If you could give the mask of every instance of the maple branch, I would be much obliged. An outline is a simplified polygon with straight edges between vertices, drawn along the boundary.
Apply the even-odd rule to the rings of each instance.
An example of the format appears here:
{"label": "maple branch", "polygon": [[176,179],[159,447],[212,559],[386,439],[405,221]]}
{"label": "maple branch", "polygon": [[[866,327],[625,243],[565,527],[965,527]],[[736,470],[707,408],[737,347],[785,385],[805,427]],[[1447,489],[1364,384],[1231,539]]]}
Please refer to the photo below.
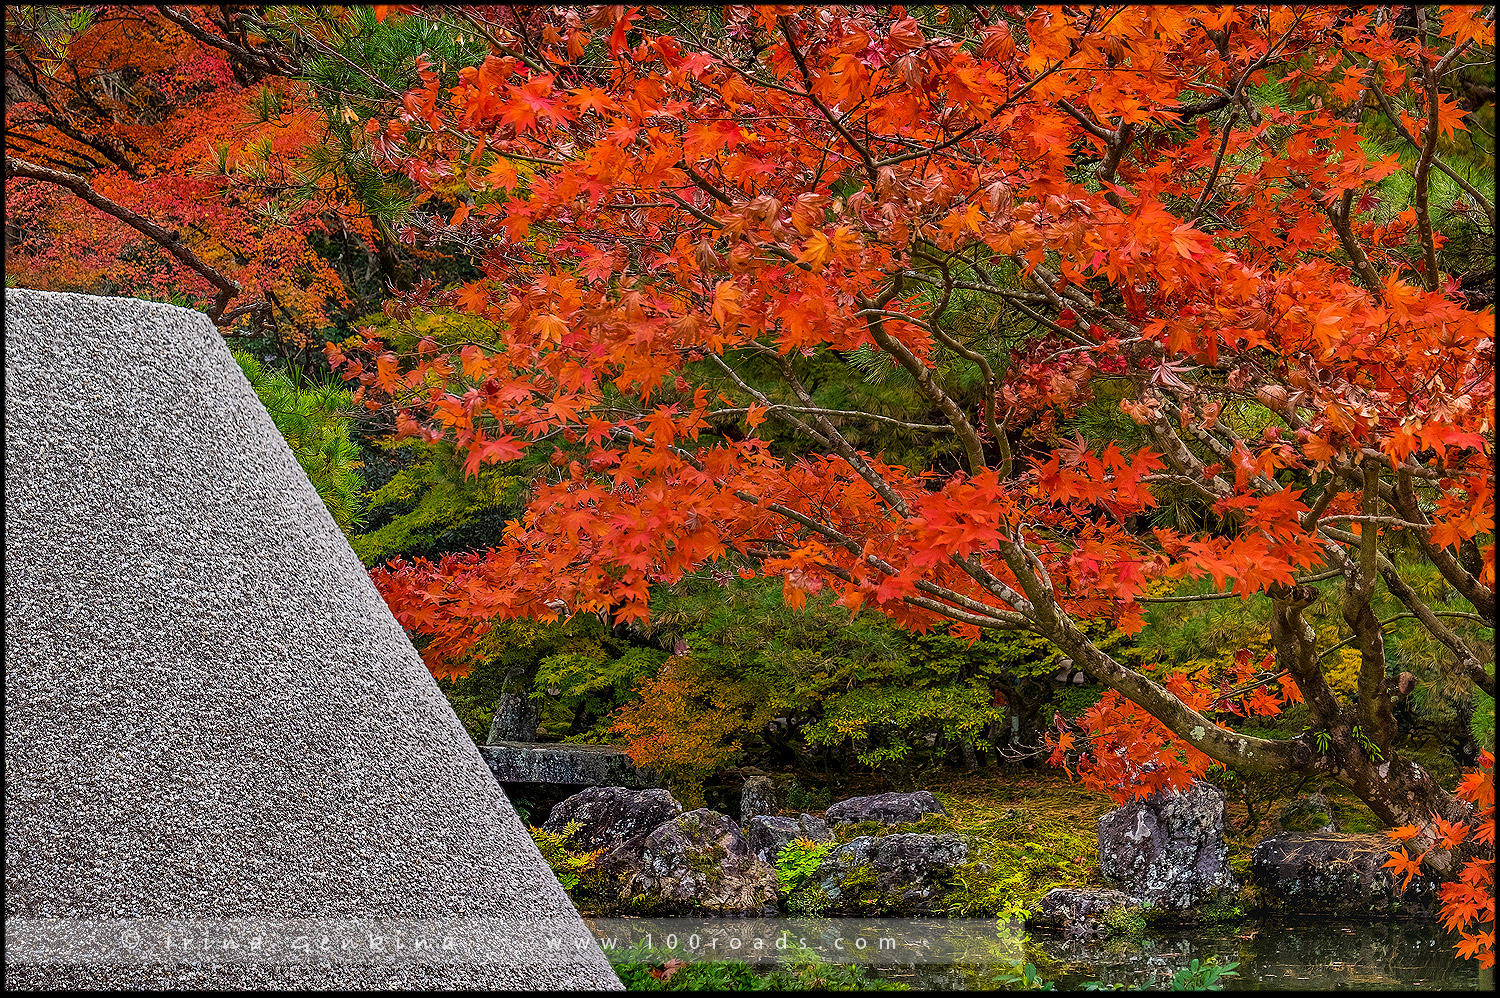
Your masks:
{"label": "maple branch", "polygon": [[272,75],[289,76],[296,70],[289,64],[282,66],[272,52],[265,50],[251,50],[203,29],[193,22],[191,17],[167,5],[157,4],[154,8],[192,37],[205,44],[228,53],[255,70]]}
{"label": "maple branch", "polygon": [[[910,517],[911,513],[909,505],[891,487],[887,481],[872,468],[825,416],[815,414],[814,418],[835,450],[890,506],[903,516]],[[814,407],[814,402],[801,383],[787,358],[779,352],[766,348],[761,351],[772,357],[787,382],[804,406]]]}
{"label": "maple branch", "polygon": [[[1379,531],[1372,526],[1361,530],[1357,570],[1346,574],[1346,583],[1340,599],[1341,613],[1355,635],[1360,650],[1361,664],[1357,680],[1358,710],[1371,731],[1373,740],[1385,751],[1396,734],[1396,725],[1391,709],[1389,694],[1385,687],[1385,656],[1383,632],[1371,603],[1378,571]],[[1379,500],[1379,462],[1373,458],[1364,458],[1363,465],[1362,513],[1366,516],[1376,516]]]}
{"label": "maple branch", "polygon": [[1123,211],[1123,205],[1117,193],[1109,188],[1112,184],[1119,164],[1134,132],[1135,122],[1126,122],[1116,131],[1112,133],[1113,137],[1110,141],[1106,156],[1095,172],[1095,176],[1106,189],[1104,195],[1106,201],[1114,207]]}
{"label": "maple branch", "polygon": [[[1429,208],[1429,176],[1437,145],[1439,130],[1439,112],[1437,75],[1423,58],[1420,68],[1424,80],[1428,109],[1426,125],[1414,173],[1414,192],[1412,201],[1424,254],[1424,273],[1427,290],[1435,290],[1438,286],[1438,265]],[[1420,30],[1425,34],[1427,29],[1425,13],[1419,4],[1413,7]]]}
{"label": "maple branch", "polygon": [[1240,687],[1234,688],[1216,697],[1209,705],[1209,709],[1213,709],[1221,703],[1262,687],[1289,674],[1290,669],[1285,669],[1261,679],[1252,681]]}
{"label": "maple branch", "polygon": [[[763,407],[767,414],[779,411],[830,416],[844,416],[874,420],[908,430],[927,432],[952,433],[954,428],[945,424],[928,424],[907,422],[895,418],[862,411],[810,408],[773,403]],[[750,412],[750,408],[727,408],[709,411],[706,415],[743,415]]]}
{"label": "maple branch", "polygon": [[[1436,617],[1447,616],[1467,619],[1482,623],[1482,619],[1471,613],[1460,611],[1432,611],[1427,611]],[[1352,635],[1325,650],[1318,655],[1320,659],[1359,640],[1359,635]],[[1378,622],[1383,629],[1393,622],[1405,619],[1419,619],[1419,615],[1414,612],[1402,612]]]}
{"label": "maple branch", "polygon": [[[138,169],[121,151],[113,149],[103,141],[90,136],[73,126],[64,111],[53,103],[52,96],[40,80],[40,72],[23,48],[17,46],[7,52],[7,56],[14,54],[26,65],[31,77],[30,82],[22,81],[42,105],[50,111],[50,115],[40,116],[43,124],[54,128],[67,137],[99,153],[133,179],[141,178]],[[7,133],[8,141],[15,126],[8,124]],[[92,97],[86,94],[80,94],[92,103]],[[79,93],[81,89],[75,86],[70,88]],[[13,66],[7,65],[7,70],[11,70]]]}
{"label": "maple branch", "polygon": [[[922,393],[938,406],[958,434],[972,474],[977,474],[987,467],[981,442],[960,408],[936,382],[930,369],[900,341],[885,330],[881,319],[875,316],[866,316],[867,327],[876,343],[893,356],[912,375]],[[861,309],[871,308],[874,303],[859,293],[857,301]]]}
{"label": "maple branch", "polygon": [[[1450,178],[1485,212],[1492,227],[1496,224],[1494,203],[1462,176],[1439,159],[1434,150],[1431,160],[1431,164]],[[1412,145],[1421,150],[1422,144],[1409,131],[1392,108],[1379,82],[1369,88],[1376,98],[1381,110],[1399,135]],[[1354,55],[1345,50],[1350,59],[1354,61]]]}
{"label": "maple branch", "polygon": [[1215,760],[1240,771],[1257,772],[1283,772],[1327,765],[1301,741],[1257,738],[1222,727],[1152,680],[1124,666],[1094,645],[1061,610],[1052,604],[1045,610],[1038,605],[1038,632],[1070,655],[1075,666],[1094,680],[1120,692],[1189,744]]}
{"label": "maple branch", "polygon": [[1273,607],[1270,625],[1272,644],[1277,653],[1277,660],[1291,672],[1306,702],[1316,716],[1325,723],[1341,716],[1340,708],[1318,664],[1315,629],[1301,614],[1316,598],[1318,592],[1309,588],[1280,585],[1268,590]]}
{"label": "maple branch", "polygon": [[1350,218],[1353,189],[1345,192],[1339,207],[1313,193],[1314,202],[1324,211],[1350,260],[1361,283],[1379,300],[1383,300],[1383,291],[1379,275],[1352,229]]}
{"label": "maple branch", "polygon": [[939,304],[932,309],[927,320],[927,327],[937,339],[952,350],[979,367],[985,383],[983,404],[986,427],[1000,454],[998,469],[999,477],[1003,479],[1010,476],[1012,460],[1009,444],[1002,427],[995,418],[995,399],[998,388],[998,382],[989,361],[980,353],[965,346],[941,328],[937,320],[946,310],[951,297],[953,286],[950,270],[946,259],[938,261],[944,277],[943,296]]}
{"label": "maple branch", "polygon": [[832,125],[859,156],[872,183],[876,181],[877,167],[869,151],[859,144],[841,121],[812,91],[812,80],[803,55],[793,40],[790,19],[785,15],[780,15],[778,22],[787,41],[789,50],[802,76],[806,91],[803,95],[813,103],[828,122]]}
{"label": "maple branch", "polygon": [[1306,513],[1300,518],[1299,523],[1303,530],[1310,531],[1319,521],[1323,513],[1335,495],[1342,491],[1335,487],[1335,478],[1325,481],[1323,490]]}
{"label": "maple branch", "polygon": [[203,261],[179,240],[176,234],[97,193],[84,178],[31,163],[7,154],[4,161],[7,176],[24,177],[60,186],[71,191],[82,200],[101,211],[116,218],[154,240],[181,262],[210,282],[217,290],[216,299],[206,314],[218,326],[227,303],[242,292],[239,285]]}
{"label": "maple branch", "polygon": [[697,173],[685,160],[679,160],[675,165],[687,175],[694,185],[712,196],[727,207],[734,208],[736,203],[729,195],[714,186],[711,181]]}
{"label": "maple branch", "polygon": [[[1171,597],[1135,597],[1136,602],[1145,603],[1188,603],[1231,598],[1237,598],[1243,595],[1237,592],[1225,592]],[[1343,574],[1342,570],[1331,571],[1294,580],[1294,584],[1300,586],[1337,577]]]}
{"label": "maple branch", "polygon": [[[1495,619],[1495,595],[1492,589],[1485,586],[1462,566],[1446,547],[1433,542],[1429,531],[1425,529],[1413,534],[1424,554],[1447,580],[1492,626]],[[1387,500],[1406,518],[1430,528],[1431,522],[1421,509],[1412,490],[1410,474],[1404,466],[1397,469],[1395,487]]]}
{"label": "maple branch", "polygon": [[1203,213],[1213,193],[1233,128],[1238,116],[1238,109],[1231,111],[1226,123],[1209,177],[1193,211],[1187,219],[1187,224],[1193,224]]}
{"label": "maple branch", "polygon": [[[1431,635],[1452,652],[1463,672],[1492,698],[1495,694],[1495,677],[1484,670],[1484,664],[1465,642],[1440,620],[1438,616],[1456,612],[1439,613],[1430,609],[1409,584],[1401,577],[1394,564],[1387,559],[1382,559],[1380,573],[1388,591],[1404,604]],[[1483,624],[1493,625],[1488,621],[1477,615],[1467,615]]]}
{"label": "maple branch", "polygon": [[739,388],[763,404],[769,414],[774,409],[782,410],[776,413],[776,418],[792,425],[825,447],[832,447],[830,441],[822,434],[808,426],[806,422],[788,414],[788,407],[778,406],[760,391],[744,381],[734,369],[718,355],[712,353],[707,356],[730,377]]}
{"label": "maple branch", "polygon": [[1421,530],[1427,530],[1431,528],[1431,524],[1414,523],[1400,518],[1381,515],[1358,515],[1336,514],[1321,518],[1321,522],[1357,522],[1393,526],[1399,528]]}

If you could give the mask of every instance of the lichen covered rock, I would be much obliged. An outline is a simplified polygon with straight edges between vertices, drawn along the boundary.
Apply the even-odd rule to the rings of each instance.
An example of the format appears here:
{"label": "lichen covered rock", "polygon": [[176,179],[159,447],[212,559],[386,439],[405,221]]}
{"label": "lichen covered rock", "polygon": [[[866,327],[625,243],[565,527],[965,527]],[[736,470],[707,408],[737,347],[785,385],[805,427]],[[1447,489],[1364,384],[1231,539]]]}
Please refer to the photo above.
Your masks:
{"label": "lichen covered rock", "polygon": [[679,815],[648,833],[623,842],[601,857],[598,865],[605,886],[636,913],[668,915],[701,912],[724,915],[773,914],[778,884],[774,868],[756,857],[734,819],[709,809],[699,809]]}
{"label": "lichen covered rock", "polygon": [[1133,899],[1121,892],[1113,889],[1057,888],[1045,895],[1038,904],[1039,923],[1061,926],[1067,934],[1078,936],[1103,934],[1102,920],[1111,910],[1133,906]]}
{"label": "lichen covered rock", "polygon": [[773,782],[767,776],[751,776],[746,779],[741,793],[740,820],[746,825],[757,816],[774,814],[778,810]]}
{"label": "lichen covered rock", "polygon": [[[1390,851],[1400,845],[1386,836],[1316,832],[1276,834],[1263,839],[1251,853],[1249,876],[1262,906],[1277,911],[1349,917],[1431,917],[1439,903],[1436,879],[1426,876],[1414,878],[1405,893],[1398,891],[1390,870],[1382,868]],[[1433,853],[1428,859],[1441,862],[1443,856]]]}
{"label": "lichen covered rock", "polygon": [[1098,822],[1101,873],[1137,903],[1147,903],[1160,908],[1184,910],[1219,892],[1238,890],[1238,883],[1228,864],[1228,850],[1224,834],[1225,796],[1209,783],[1197,782],[1181,794],[1164,790],[1131,802],[1101,817]]}
{"label": "lichen covered rock", "polygon": [[809,814],[803,814],[798,818],[764,815],[758,815],[749,819],[745,827],[750,848],[759,860],[774,864],[782,848],[795,839],[806,838],[815,842],[833,841],[833,835],[825,821]]}
{"label": "lichen covered rock", "polygon": [[915,823],[928,815],[947,815],[947,811],[930,791],[920,791],[912,793],[889,793],[851,798],[835,803],[827,809],[826,816],[829,824],[842,824],[875,821],[891,824]]}
{"label": "lichen covered rock", "polygon": [[957,835],[936,835],[920,833],[899,833],[880,836],[860,836],[832,850],[819,866],[814,876],[835,908],[842,911],[889,914],[921,914],[941,911],[955,870],[969,860],[969,848],[965,839]]}
{"label": "lichen covered rock", "polygon": [[584,852],[616,846],[625,841],[648,833],[682,813],[682,806],[668,791],[660,789],[636,790],[612,786],[588,788],[564,800],[554,807],[542,829],[549,832],[562,833],[570,822],[578,822],[580,826],[569,839],[573,847]]}

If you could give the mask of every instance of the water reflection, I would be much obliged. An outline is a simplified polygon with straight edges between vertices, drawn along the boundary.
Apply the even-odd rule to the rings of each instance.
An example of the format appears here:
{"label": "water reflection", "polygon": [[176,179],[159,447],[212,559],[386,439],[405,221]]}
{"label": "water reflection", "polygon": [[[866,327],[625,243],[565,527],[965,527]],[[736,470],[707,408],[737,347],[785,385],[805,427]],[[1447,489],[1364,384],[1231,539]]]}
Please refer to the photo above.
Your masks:
{"label": "water reflection", "polygon": [[[1041,977],[1064,989],[1076,989],[1091,981],[1128,988],[1167,989],[1174,973],[1194,959],[1216,958],[1220,964],[1238,960],[1238,977],[1224,980],[1225,990],[1479,990],[1482,984],[1477,962],[1457,958],[1447,934],[1436,924],[1423,921],[1348,923],[1326,921],[1269,920],[1222,928],[1156,931],[1146,938],[1079,941],[1055,932],[1032,931],[1025,942],[1025,959],[1035,964]],[[1015,968],[971,964],[962,966],[871,967],[871,975],[906,982],[916,989],[970,990],[995,988],[994,976]]]}

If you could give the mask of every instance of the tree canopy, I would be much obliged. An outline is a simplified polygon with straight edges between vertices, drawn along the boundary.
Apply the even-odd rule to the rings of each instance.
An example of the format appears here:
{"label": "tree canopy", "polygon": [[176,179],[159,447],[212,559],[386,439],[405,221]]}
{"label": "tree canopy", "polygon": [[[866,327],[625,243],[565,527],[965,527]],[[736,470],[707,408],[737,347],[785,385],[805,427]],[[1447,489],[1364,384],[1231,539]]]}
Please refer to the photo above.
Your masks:
{"label": "tree canopy", "polygon": [[[1073,727],[1058,717],[1052,758],[1125,795],[1184,784],[1216,762],[1243,772],[1321,774],[1345,784],[1391,825],[1458,820],[1471,810],[1395,745],[1405,683],[1390,654],[1396,631],[1419,628],[1450,680],[1493,697],[1494,552],[1493,7],[380,7],[283,13],[160,7],[163,46],[197,44],[215,74],[133,77],[122,89],[99,27],[32,12],[9,21],[8,75],[26,88],[6,114],[24,140],[6,158],[12,198],[41,220],[80,176],[145,215],[157,188],[236,215],[190,241],[202,248],[253,232],[262,251],[281,237],[249,196],[278,183],[324,234],[345,217],[392,292],[383,322],[327,345],[327,361],[400,438],[447,448],[470,477],[519,461],[534,469],[525,510],[481,549],[386,561],[372,575],[438,675],[464,672],[466,653],[505,617],[648,622],[652,589],[696,578],[778,579],[788,608],[815,597],[919,631],[1010,632],[1047,642],[1109,693]],[[204,110],[184,101],[150,112],[145,97],[193,86],[235,99],[274,83],[279,142],[293,141],[280,174],[263,166],[187,181]],[[1265,639],[1190,670],[1122,654],[1100,634],[1145,638],[1154,609],[1229,598],[1258,612]],[[299,265],[221,259],[217,265],[272,295]],[[1246,724],[1294,705],[1309,723],[1289,738],[1254,735]],[[179,231],[158,233],[113,212],[190,267]],[[356,281],[316,254],[326,301]],[[136,126],[152,117],[176,124],[150,149]],[[231,291],[198,268],[223,315]],[[1318,602],[1332,608],[1333,631],[1311,624]]]}

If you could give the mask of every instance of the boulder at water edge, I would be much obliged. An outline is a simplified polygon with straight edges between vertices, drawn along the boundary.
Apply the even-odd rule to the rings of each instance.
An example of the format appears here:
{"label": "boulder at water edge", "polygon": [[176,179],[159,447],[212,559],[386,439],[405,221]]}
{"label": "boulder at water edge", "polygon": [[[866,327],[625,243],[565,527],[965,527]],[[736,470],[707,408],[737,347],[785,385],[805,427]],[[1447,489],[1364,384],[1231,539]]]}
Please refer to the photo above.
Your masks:
{"label": "boulder at water edge", "polygon": [[1100,930],[1100,919],[1113,909],[1133,905],[1132,899],[1120,891],[1109,889],[1075,888],[1055,888],[1043,896],[1038,905],[1039,923],[1060,925],[1071,935],[1088,935]]}
{"label": "boulder at water edge", "polygon": [[1138,903],[1149,903],[1157,907],[1178,910],[1188,909],[1219,891],[1236,891],[1239,886],[1228,864],[1228,850],[1224,834],[1225,802],[1223,794],[1210,784],[1198,781],[1181,794],[1166,790],[1130,802],[1098,819],[1100,865],[1102,874]]}
{"label": "boulder at water edge", "polygon": [[[1260,905],[1273,911],[1358,918],[1383,917],[1429,917],[1438,907],[1437,881],[1431,875],[1414,878],[1405,892],[1399,891],[1390,870],[1381,867],[1400,843],[1385,836],[1316,832],[1308,833],[1280,833],[1261,840],[1251,853],[1250,874]],[[1429,859],[1443,859],[1439,853]]]}
{"label": "boulder at water edge", "polygon": [[968,843],[960,836],[912,833],[857,837],[829,852],[814,874],[835,908],[849,913],[918,914],[942,912],[955,870],[969,861]]}

